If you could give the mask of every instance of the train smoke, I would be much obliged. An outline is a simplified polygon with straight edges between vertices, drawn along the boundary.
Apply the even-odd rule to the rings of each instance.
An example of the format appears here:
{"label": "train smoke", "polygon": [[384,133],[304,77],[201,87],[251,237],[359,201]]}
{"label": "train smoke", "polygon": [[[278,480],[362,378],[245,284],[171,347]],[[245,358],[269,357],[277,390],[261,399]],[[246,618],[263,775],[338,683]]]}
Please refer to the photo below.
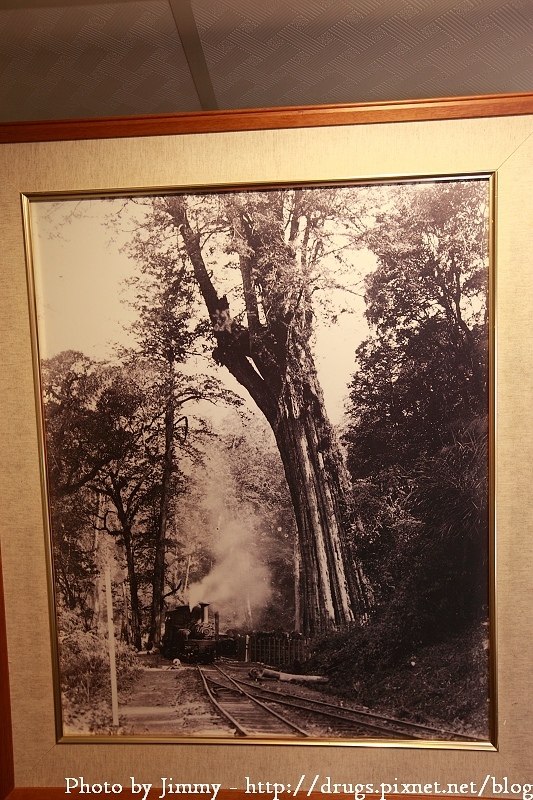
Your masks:
{"label": "train smoke", "polygon": [[255,624],[255,617],[265,606],[270,596],[270,583],[268,569],[261,561],[257,546],[253,525],[235,521],[225,522],[221,520],[218,526],[214,548],[215,564],[212,570],[198,583],[191,585],[189,592],[189,603],[191,607],[200,602],[210,603],[213,609],[220,612],[221,625],[226,628],[241,627],[252,628]]}

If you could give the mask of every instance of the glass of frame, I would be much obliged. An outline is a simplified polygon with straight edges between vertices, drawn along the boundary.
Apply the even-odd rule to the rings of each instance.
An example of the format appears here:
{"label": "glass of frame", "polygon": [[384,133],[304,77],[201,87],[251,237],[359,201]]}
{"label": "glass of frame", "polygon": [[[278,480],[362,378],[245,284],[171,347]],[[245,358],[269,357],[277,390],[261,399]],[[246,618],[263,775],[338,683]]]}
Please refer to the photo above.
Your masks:
{"label": "glass of frame", "polygon": [[57,736],[61,741],[320,742],[483,748],[494,744],[493,643],[493,413],[492,180],[488,173],[326,184],[231,186],[150,193],[31,195],[24,200],[43,454],[56,689]]}

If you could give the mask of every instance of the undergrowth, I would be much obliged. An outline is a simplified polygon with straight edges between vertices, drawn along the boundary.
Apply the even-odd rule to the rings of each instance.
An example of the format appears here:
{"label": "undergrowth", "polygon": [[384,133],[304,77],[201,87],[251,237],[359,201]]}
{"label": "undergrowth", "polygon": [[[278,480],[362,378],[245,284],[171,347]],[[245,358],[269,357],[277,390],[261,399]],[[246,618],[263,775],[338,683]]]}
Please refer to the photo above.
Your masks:
{"label": "undergrowth", "polygon": [[[75,727],[78,732],[82,728],[89,732],[97,731],[101,732],[112,724],[110,665],[107,639],[91,631],[85,631],[67,625],[67,629],[60,637],[59,645],[61,688],[63,703],[63,719],[66,727]],[[133,649],[121,642],[115,642],[117,683],[121,691],[132,685],[139,672],[138,660]]]}
{"label": "undergrowth", "polygon": [[375,710],[388,712],[397,717],[483,738],[488,737],[488,632],[485,624],[475,626],[450,639],[402,651],[378,624],[366,626],[330,636],[317,643],[310,661],[306,664],[306,671],[326,675],[329,679],[329,690],[339,695]]}

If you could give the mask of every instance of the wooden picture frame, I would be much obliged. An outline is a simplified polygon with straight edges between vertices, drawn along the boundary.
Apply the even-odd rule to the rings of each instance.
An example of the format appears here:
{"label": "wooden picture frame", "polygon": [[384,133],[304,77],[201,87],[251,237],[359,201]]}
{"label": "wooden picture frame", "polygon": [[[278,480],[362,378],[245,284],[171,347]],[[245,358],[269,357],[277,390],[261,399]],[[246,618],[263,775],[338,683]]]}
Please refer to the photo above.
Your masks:
{"label": "wooden picture frame", "polygon": [[[32,388],[24,280],[19,272],[23,253],[18,197],[26,192],[69,192],[69,178],[58,169],[67,162],[76,169],[76,189],[107,189],[98,160],[104,152],[108,168],[114,163],[109,188],[146,186],[139,160],[143,148],[156,163],[173,151],[174,137],[185,136],[175,157],[190,153],[190,164],[182,167],[186,177],[171,180],[162,168],[151,185],[186,185],[203,182],[206,170],[220,162],[220,146],[227,148],[227,167],[234,166],[236,181],[277,180],[304,145],[312,150],[309,180],[387,175],[493,172],[497,175],[502,223],[497,229],[499,418],[497,499],[499,507],[498,540],[499,557],[498,602],[499,668],[506,677],[513,674],[513,687],[502,682],[499,702],[503,713],[497,750],[489,753],[433,752],[421,755],[390,749],[357,751],[358,771],[367,770],[366,781],[386,773],[411,782],[417,772],[448,783],[462,770],[469,774],[455,782],[488,796],[499,793],[499,778],[507,777],[515,787],[526,787],[530,734],[528,728],[527,668],[531,644],[531,623],[524,617],[529,587],[524,570],[528,509],[516,504],[525,501],[526,467],[512,474],[509,459],[521,457],[526,464],[531,431],[526,396],[531,381],[527,329],[529,318],[528,236],[525,223],[529,203],[527,172],[530,167],[533,94],[353,106],[168,116],[163,118],[12,124],[0,126],[0,141],[5,143],[6,240],[8,248],[6,327],[9,358],[1,395],[8,400],[7,421],[17,424],[20,452],[8,428],[1,444],[7,467],[5,485],[8,514],[14,510],[16,497],[29,504],[14,525],[15,540],[29,524],[33,543],[38,542],[40,498],[34,496],[39,482],[34,419],[30,419]],[[119,781],[128,769],[127,745],[95,759],[93,746],[71,745],[58,757],[56,745],[31,766],[27,726],[35,712],[39,685],[31,684],[24,699],[22,678],[45,682],[50,669],[47,633],[35,641],[37,658],[43,659],[45,669],[18,668],[8,654],[20,654],[36,632],[27,612],[17,609],[15,583],[20,587],[35,579],[33,555],[28,574],[14,568],[14,540],[6,532],[3,538],[7,633],[0,629],[0,708],[4,743],[0,757],[2,798],[58,798],[65,793],[58,776],[70,769],[94,782],[113,779],[108,770],[120,758]],[[262,780],[257,752],[245,748],[248,763],[228,765],[228,751],[217,745],[210,753],[209,771],[222,769],[223,788],[233,797],[245,788],[244,778]],[[350,751],[327,751],[329,767],[321,762],[321,750],[305,755],[293,748],[299,774],[339,772],[339,781],[348,780]],[[411,151],[392,168],[385,137],[396,131]],[[275,748],[267,748],[265,768],[276,780],[288,782],[287,764],[279,764]],[[151,745],[145,745],[138,770],[150,763],[163,776],[162,757],[168,758],[168,744],[156,755]],[[197,745],[187,745],[187,761],[196,775],[179,779],[200,781],[205,765]],[[358,163],[360,153],[366,152],[373,141],[383,169]],[[237,149],[246,141],[255,152],[255,160],[238,169]],[[319,149],[329,142],[335,162],[331,172],[319,159]],[[37,616],[41,621],[47,613],[42,584],[36,587]],[[133,156],[138,182],[126,175],[117,157],[120,147],[125,165]],[[16,378],[12,368],[23,358],[23,376]],[[419,170],[408,166],[420,160],[420,153],[429,155]],[[511,594],[514,590],[519,613],[510,611]],[[226,182],[223,163],[214,183]],[[510,719],[522,726],[515,732],[505,727]],[[43,726],[50,741],[50,711]],[[522,548],[523,563],[509,561]],[[251,137],[241,138],[235,131],[250,131]],[[520,437],[516,432],[516,419],[523,426]],[[304,179],[300,168],[291,180]],[[482,151],[474,165],[471,154]],[[223,134],[216,144],[213,131]],[[521,333],[510,330],[518,322]],[[10,700],[8,677],[14,691]],[[512,381],[520,373],[520,386]],[[27,157],[28,169],[21,166]]]}

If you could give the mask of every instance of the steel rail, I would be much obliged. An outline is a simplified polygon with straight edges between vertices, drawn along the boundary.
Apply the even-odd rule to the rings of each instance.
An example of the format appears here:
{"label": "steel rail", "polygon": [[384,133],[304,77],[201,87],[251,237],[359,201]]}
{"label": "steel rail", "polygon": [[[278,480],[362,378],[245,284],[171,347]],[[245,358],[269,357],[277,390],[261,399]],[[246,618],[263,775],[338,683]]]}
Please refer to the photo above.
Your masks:
{"label": "steel rail", "polygon": [[248,692],[242,689],[238,684],[239,683],[217,665],[212,666],[231,683],[235,688],[239,692],[245,696],[257,705],[263,708],[266,712],[280,720],[284,724],[294,730],[302,736],[307,737],[309,734],[294,723],[289,720],[284,716],[274,710]]}
{"label": "steel rail", "polygon": [[247,736],[260,733],[261,731],[248,729],[231,714],[227,710],[222,703],[219,702],[211,690],[209,683],[213,684],[227,690],[232,691],[246,698],[250,703],[259,708],[270,717],[274,717],[286,727],[297,733],[301,736],[307,738],[309,734],[290,720],[261,701],[239,686],[235,680],[216,665],[211,668],[215,670],[219,673],[230,683],[230,686],[218,683],[207,675],[205,669],[198,666],[198,670],[201,676],[204,686],[209,697],[214,704],[225,717],[234,725],[241,735]]}
{"label": "steel rail", "polygon": [[314,701],[298,697],[289,693],[285,694],[263,689],[260,687],[254,687],[255,691],[271,695],[269,698],[271,702],[297,709],[312,714],[327,717],[347,724],[351,724],[377,732],[381,734],[385,733],[390,737],[392,733],[402,739],[424,738],[420,736],[413,736],[404,732],[393,731],[390,726],[369,721],[364,713],[359,714],[357,719],[355,713],[352,717],[346,710],[342,710],[346,713],[339,713],[338,707],[332,705],[331,708],[336,710],[331,710],[321,707],[317,707]]}
{"label": "steel rail", "polygon": [[[401,732],[393,731],[390,726],[397,726],[415,730],[420,733],[437,734],[449,740],[483,741],[476,738],[442,729],[371,712],[350,708],[342,708],[326,701],[302,697],[286,691],[282,692],[271,690],[236,678],[237,684],[242,685],[268,696],[274,702],[331,717],[346,722],[351,722],[377,730],[395,733],[402,736]],[[409,738],[424,739],[425,737],[411,734]],[[387,726],[368,720],[379,720],[389,725]]]}
{"label": "steel rail", "polygon": [[208,682],[201,668],[197,667],[199,673],[206,692],[210,700],[220,713],[235,727],[237,732],[241,735],[244,736],[248,735],[245,729],[240,724],[217,700],[209,688]]}

